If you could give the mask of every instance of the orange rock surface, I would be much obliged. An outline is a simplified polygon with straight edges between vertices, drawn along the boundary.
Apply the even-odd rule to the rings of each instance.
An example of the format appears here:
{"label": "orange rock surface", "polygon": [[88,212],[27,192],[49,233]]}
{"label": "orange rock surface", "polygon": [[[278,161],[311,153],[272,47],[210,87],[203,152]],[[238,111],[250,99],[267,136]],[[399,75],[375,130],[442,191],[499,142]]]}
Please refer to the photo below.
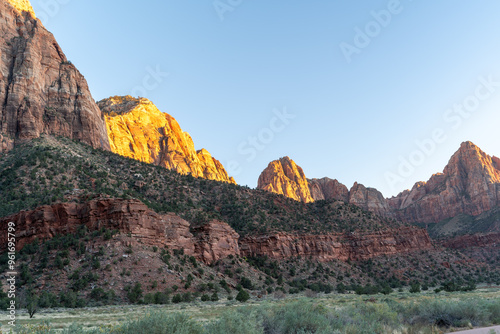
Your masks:
{"label": "orange rock surface", "polygon": [[196,151],[191,136],[186,132],[182,131],[177,121],[170,115],[162,112],[150,101],[144,98],[134,98],[129,96],[121,97],[116,96],[98,102],[99,108],[104,112],[111,150],[116,153],[130,158],[153,164],[162,166],[180,173],[213,180],[235,183],[234,179],[229,177],[221,163],[210,155],[208,151],[204,149]]}
{"label": "orange rock surface", "polygon": [[273,193],[280,194],[298,201],[309,202],[315,201],[311,195],[307,180],[303,171],[295,162],[288,157],[285,157],[278,160],[271,162],[265,170],[261,174],[258,181],[258,189],[262,189]]}

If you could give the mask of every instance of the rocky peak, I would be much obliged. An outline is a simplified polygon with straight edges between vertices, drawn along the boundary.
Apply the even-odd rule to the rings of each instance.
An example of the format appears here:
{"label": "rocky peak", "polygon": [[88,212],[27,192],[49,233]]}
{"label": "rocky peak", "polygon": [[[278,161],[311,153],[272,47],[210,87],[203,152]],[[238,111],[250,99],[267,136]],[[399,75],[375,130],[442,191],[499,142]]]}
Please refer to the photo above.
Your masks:
{"label": "rocky peak", "polygon": [[443,172],[433,175],[428,182],[419,182],[409,191],[404,192],[393,198],[389,199],[389,204],[400,220],[411,222],[436,223],[444,219],[454,217],[462,213],[475,216],[490,210],[499,205],[500,193],[500,160],[485,153],[477,146],[471,142],[464,142],[456,153],[452,156]]}
{"label": "rocky peak", "polygon": [[478,177],[480,176],[490,183],[500,183],[500,169],[498,169],[498,158],[493,159],[493,158],[484,152],[477,146],[471,142],[468,141],[461,144],[460,148],[452,157],[444,170],[445,175],[460,177],[465,180]]}
{"label": "rocky peak", "polygon": [[110,149],[103,117],[90,92],[85,79],[76,68],[68,60],[54,38],[34,16],[32,8],[28,1],[18,0],[0,0],[0,29],[2,33],[0,39],[0,99],[2,103],[0,110],[0,154],[13,148],[17,142],[37,138],[44,134],[61,136],[81,141],[97,148]]}
{"label": "rocky peak", "polygon": [[110,143],[112,151],[123,156],[172,169],[182,174],[187,174],[208,179],[226,182],[235,183],[234,179],[229,177],[226,171],[220,162],[211,156],[209,152],[204,149],[196,151],[191,136],[182,130],[175,118],[168,114],[161,112],[150,100],[143,98],[134,98],[130,96],[114,96],[97,103],[104,114]]}
{"label": "rocky peak", "polygon": [[309,202],[313,202],[314,200],[309,189],[308,182],[302,169],[293,160],[288,157],[284,157],[270,163],[266,169],[261,174],[258,181],[258,188],[278,194],[280,194],[298,201]]}

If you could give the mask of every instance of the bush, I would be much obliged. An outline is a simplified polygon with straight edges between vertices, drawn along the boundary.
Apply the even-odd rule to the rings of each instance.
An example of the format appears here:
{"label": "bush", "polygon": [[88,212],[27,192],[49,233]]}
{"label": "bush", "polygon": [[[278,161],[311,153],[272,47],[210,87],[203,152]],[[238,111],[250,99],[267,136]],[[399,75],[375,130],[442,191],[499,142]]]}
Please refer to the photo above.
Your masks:
{"label": "bush", "polygon": [[142,289],[141,283],[136,283],[133,288],[130,289],[130,287],[128,288],[129,290],[127,294],[127,296],[130,302],[133,303],[137,303],[141,300],[143,292]]}
{"label": "bush", "polygon": [[250,298],[250,296],[248,292],[242,289],[241,289],[237,295],[235,299],[240,302],[243,303],[249,300]]}

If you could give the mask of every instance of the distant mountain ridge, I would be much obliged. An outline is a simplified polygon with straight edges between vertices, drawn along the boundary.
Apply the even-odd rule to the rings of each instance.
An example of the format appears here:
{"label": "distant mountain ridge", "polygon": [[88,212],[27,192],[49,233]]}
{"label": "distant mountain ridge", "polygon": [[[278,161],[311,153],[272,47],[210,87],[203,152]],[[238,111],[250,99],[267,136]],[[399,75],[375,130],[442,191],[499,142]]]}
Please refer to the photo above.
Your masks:
{"label": "distant mountain ridge", "polygon": [[[434,223],[463,214],[476,216],[500,206],[500,159],[494,156],[490,156],[484,152],[472,142],[464,142],[459,149],[452,157],[442,173],[434,174],[429,181],[416,183],[411,190],[407,190],[394,197],[387,199],[375,188],[369,188],[357,183],[349,190],[340,182],[328,178],[318,179],[306,179],[305,175],[293,175],[280,173],[280,164],[290,166],[289,170],[303,170],[288,157],[272,162],[273,168],[266,168],[261,175],[258,188],[271,191],[297,200],[297,193],[304,193],[303,198],[312,198],[312,201],[323,200],[341,200],[381,215],[412,223]],[[261,182],[266,179],[269,183]],[[279,180],[279,186],[275,183]]]}

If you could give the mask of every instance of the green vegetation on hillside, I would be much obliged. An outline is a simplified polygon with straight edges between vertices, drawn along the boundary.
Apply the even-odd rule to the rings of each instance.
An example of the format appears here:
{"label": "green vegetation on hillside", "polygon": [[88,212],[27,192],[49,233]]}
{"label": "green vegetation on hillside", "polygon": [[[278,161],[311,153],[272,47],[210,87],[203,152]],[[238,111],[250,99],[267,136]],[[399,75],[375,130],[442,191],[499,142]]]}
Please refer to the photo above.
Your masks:
{"label": "green vegetation on hillside", "polygon": [[3,200],[0,204],[0,218],[25,209],[32,209],[38,206],[71,200],[76,198],[85,199],[100,195],[115,197],[139,199],[158,213],[174,212],[193,224],[201,224],[213,219],[219,219],[227,222],[241,235],[256,232],[264,233],[271,230],[296,231],[311,233],[362,231],[371,231],[401,226],[402,223],[376,216],[355,206],[339,202],[320,201],[310,204],[306,204],[264,191],[182,175],[164,168],[136,161],[105,151],[93,149],[86,145],[63,138],[43,137],[18,146],[0,159],[0,195]]}

